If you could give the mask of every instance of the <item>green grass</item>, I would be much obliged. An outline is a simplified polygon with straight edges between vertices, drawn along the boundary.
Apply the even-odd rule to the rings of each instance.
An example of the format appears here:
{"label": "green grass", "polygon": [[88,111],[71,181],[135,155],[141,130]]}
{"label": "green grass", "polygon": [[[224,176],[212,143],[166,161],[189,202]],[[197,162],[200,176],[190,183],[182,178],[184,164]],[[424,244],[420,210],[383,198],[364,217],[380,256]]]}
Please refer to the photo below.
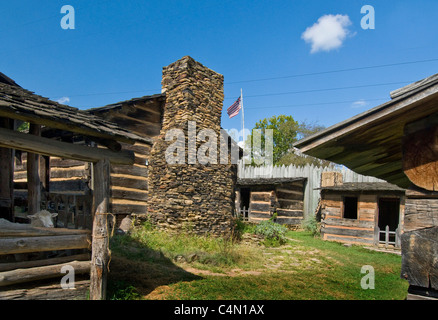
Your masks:
{"label": "green grass", "polygon": [[[312,232],[298,231],[290,231],[286,233],[287,241],[283,246],[269,247],[262,245],[249,245],[222,239],[184,234],[174,235],[155,230],[147,224],[144,228],[136,229],[131,236],[117,236],[112,239],[111,246],[114,269],[110,273],[109,286],[113,283],[124,283],[122,287],[117,287],[109,294],[120,299],[137,299],[141,297],[148,299],[203,299],[294,300],[399,300],[406,298],[408,283],[400,278],[401,257],[397,255],[372,251],[359,246],[346,247],[338,243],[325,241],[313,236]],[[360,283],[365,274],[360,273],[363,265],[371,265],[375,272],[375,289],[362,289]],[[243,232],[253,232],[255,228],[248,226],[242,226]],[[193,270],[202,270],[197,276]]]}

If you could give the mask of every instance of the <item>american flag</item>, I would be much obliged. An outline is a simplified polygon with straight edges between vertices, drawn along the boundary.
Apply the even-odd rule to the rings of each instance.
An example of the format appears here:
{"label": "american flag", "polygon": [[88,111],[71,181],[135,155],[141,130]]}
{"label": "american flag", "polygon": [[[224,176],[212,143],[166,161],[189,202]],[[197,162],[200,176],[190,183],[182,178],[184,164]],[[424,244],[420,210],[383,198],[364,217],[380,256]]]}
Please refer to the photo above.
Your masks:
{"label": "american flag", "polygon": [[240,97],[227,109],[227,113],[229,116],[229,118],[231,118],[237,115],[238,115],[239,112],[242,106],[241,105],[241,97]]}

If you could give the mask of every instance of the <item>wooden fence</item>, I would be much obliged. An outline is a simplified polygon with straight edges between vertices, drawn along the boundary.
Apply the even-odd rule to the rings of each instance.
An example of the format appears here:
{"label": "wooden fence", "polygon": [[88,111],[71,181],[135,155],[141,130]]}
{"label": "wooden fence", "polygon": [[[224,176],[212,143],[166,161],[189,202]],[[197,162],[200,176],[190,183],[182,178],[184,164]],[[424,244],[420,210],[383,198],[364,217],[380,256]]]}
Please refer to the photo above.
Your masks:
{"label": "wooden fence", "polygon": [[244,165],[242,160],[238,165],[238,179],[249,178],[253,179],[258,178],[306,178],[304,194],[304,218],[306,218],[314,213],[318,205],[320,194],[319,188],[321,183],[321,172],[327,172],[334,171],[342,173],[343,178],[343,182],[385,182],[374,177],[361,175],[343,166],[327,167],[324,168],[312,165],[300,166],[291,165],[287,166],[265,166],[255,167]]}

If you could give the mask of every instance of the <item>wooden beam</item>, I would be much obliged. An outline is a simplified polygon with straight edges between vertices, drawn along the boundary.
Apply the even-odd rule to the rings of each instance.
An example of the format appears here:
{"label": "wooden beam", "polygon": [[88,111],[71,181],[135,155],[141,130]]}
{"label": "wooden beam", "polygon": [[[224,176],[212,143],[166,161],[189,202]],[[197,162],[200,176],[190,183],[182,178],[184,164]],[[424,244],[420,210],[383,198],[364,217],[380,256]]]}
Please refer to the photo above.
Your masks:
{"label": "wooden beam", "polygon": [[10,271],[13,270],[25,268],[30,268],[46,266],[58,264],[65,263],[72,261],[90,261],[90,253],[85,253],[69,256],[60,257],[47,259],[37,260],[33,260],[17,262],[4,263],[0,263],[0,272]]}
{"label": "wooden beam", "polygon": [[90,269],[90,261],[72,261],[67,263],[48,266],[39,267],[23,269],[19,269],[0,273],[0,286],[6,286],[20,283],[51,278],[61,277],[66,274],[61,271],[62,267],[68,265],[74,268],[75,274],[79,274],[88,273]]}
{"label": "wooden beam", "polygon": [[0,242],[0,255],[5,254],[10,254],[34,252],[49,251],[57,250],[78,249],[88,248],[89,244],[89,236],[86,234],[78,234],[76,235],[48,236],[44,236],[15,238],[2,238]]}
{"label": "wooden beam", "polygon": [[56,156],[69,159],[73,159],[88,162],[97,162],[106,158],[113,164],[122,164],[129,165],[134,163],[134,153],[126,150],[118,152],[114,152],[108,149],[88,147],[69,143],[62,142],[46,138],[33,136],[33,135],[22,133],[16,131],[0,128],[0,147],[12,148],[40,154],[47,156]]}
{"label": "wooden beam", "polygon": [[107,275],[109,270],[108,264],[110,255],[109,248],[109,240],[110,234],[108,228],[109,221],[110,190],[110,164],[107,158],[94,164],[92,168],[92,175],[94,198],[93,210],[94,212],[93,231],[92,242],[92,251],[90,277],[90,300],[106,300]]}

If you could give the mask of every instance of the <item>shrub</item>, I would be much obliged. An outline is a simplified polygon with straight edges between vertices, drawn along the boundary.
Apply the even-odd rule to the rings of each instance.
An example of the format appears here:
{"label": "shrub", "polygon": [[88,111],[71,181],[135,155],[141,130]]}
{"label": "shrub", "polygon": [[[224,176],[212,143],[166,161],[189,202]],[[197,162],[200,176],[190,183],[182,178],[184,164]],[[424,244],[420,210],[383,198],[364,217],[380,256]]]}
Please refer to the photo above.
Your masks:
{"label": "shrub", "polygon": [[307,217],[302,223],[302,226],[304,230],[311,232],[313,236],[318,236],[320,233],[320,223],[318,223],[315,216],[309,216],[311,217]]}
{"label": "shrub", "polygon": [[281,225],[270,220],[266,220],[259,223],[255,228],[254,233],[257,234],[263,235],[265,239],[265,244],[274,246],[279,245],[286,243],[286,234],[288,230],[285,226]]}

